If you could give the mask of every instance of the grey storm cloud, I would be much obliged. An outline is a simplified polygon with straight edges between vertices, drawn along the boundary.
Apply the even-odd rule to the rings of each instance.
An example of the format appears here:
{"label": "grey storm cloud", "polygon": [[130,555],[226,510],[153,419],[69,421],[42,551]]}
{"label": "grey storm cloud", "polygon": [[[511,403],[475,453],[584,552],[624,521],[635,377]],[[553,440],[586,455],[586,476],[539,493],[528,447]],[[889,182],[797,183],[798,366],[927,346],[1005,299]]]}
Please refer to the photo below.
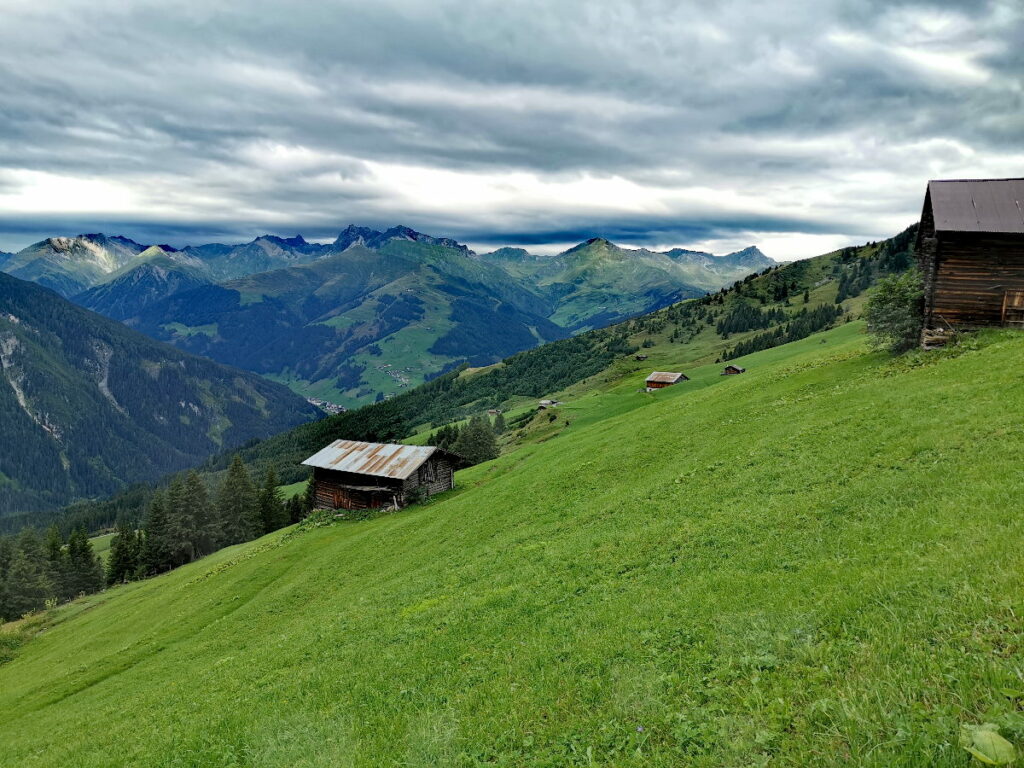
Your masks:
{"label": "grey storm cloud", "polygon": [[385,226],[397,222],[479,243],[569,242],[577,236],[603,235],[637,244],[683,244],[806,235],[867,239],[885,236],[914,219],[926,178],[947,176],[1022,175],[1024,124],[1024,9],[1018,1],[904,2],[852,0],[785,0],[781,2],[490,2],[164,2],[0,0],[0,248],[22,246],[30,236],[114,228],[149,241],[195,242],[208,237],[245,237],[265,230],[327,238],[348,222]]}

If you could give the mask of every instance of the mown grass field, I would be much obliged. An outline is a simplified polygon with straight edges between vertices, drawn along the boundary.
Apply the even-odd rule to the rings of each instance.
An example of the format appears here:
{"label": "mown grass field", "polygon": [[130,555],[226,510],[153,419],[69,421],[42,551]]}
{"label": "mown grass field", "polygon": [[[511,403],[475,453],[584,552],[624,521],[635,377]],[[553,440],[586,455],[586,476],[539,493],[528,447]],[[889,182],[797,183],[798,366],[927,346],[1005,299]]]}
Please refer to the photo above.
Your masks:
{"label": "mown grass field", "polygon": [[953,352],[895,360],[866,352],[856,323],[745,359],[749,373],[730,378],[697,371],[690,383],[647,396],[629,379],[592,396],[579,391],[558,429],[497,460],[459,473],[457,491],[432,503],[378,519],[277,534],[224,551],[167,575],[84,599],[53,613],[52,626],[25,644],[0,670],[0,764],[14,766],[371,766],[398,765],[585,766],[968,766],[971,759],[956,743],[961,723],[996,722],[1009,740],[1024,746],[1024,517],[1024,478],[1017,459],[1024,448],[1023,336],[994,333]]}

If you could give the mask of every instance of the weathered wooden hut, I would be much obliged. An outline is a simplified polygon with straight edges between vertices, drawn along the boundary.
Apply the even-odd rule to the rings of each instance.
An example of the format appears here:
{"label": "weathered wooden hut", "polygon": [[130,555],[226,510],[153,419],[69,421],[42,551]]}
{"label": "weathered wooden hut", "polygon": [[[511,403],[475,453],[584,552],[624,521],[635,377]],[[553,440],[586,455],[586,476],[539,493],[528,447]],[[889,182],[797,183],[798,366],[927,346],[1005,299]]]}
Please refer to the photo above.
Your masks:
{"label": "weathered wooden hut", "polygon": [[647,378],[645,383],[648,390],[658,389],[673,385],[681,381],[688,381],[689,379],[685,374],[678,372],[671,372],[653,371]]}
{"label": "weathered wooden hut", "polygon": [[746,370],[745,368],[732,364],[726,366],[723,370],[721,375],[736,375],[744,373]]}
{"label": "weathered wooden hut", "polygon": [[403,507],[414,494],[432,495],[454,488],[454,472],[460,462],[458,456],[432,446],[418,446],[337,440],[301,463],[313,468],[314,502],[316,508],[356,510],[389,506]]}
{"label": "weathered wooden hut", "polygon": [[989,326],[1024,326],[1024,179],[986,179],[976,180],[930,181],[927,187],[915,248],[924,283],[924,344],[941,343],[942,337],[951,331]]}

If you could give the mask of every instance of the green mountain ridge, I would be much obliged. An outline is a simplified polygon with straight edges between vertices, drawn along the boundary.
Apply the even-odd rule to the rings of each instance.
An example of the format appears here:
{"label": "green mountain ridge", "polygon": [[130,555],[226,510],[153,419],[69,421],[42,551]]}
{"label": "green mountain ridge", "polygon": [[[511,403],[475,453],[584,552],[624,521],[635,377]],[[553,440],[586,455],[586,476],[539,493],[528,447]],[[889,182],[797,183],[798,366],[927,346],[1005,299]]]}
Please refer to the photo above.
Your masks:
{"label": "green mountain ridge", "polygon": [[275,433],[317,416],[316,410],[282,387],[251,374],[187,354],[77,306],[38,285],[0,273],[0,418],[5,437],[0,449],[0,515],[50,509],[76,499],[107,495],[130,484],[152,480],[201,461],[207,454]]}
{"label": "green mountain ridge", "polygon": [[241,245],[208,244],[178,250],[97,235],[49,239],[16,255],[10,271],[50,286],[81,304],[180,348],[268,376],[302,394],[353,408],[398,393],[463,364],[485,366],[516,352],[575,333],[608,325],[726,285],[772,263],[755,248],[723,256],[679,249],[664,253],[621,247],[597,237],[553,257],[536,257],[521,249],[507,249],[480,256],[450,238],[434,237],[400,226],[383,231],[349,225],[331,245],[311,244],[298,235],[288,238],[264,235]]}

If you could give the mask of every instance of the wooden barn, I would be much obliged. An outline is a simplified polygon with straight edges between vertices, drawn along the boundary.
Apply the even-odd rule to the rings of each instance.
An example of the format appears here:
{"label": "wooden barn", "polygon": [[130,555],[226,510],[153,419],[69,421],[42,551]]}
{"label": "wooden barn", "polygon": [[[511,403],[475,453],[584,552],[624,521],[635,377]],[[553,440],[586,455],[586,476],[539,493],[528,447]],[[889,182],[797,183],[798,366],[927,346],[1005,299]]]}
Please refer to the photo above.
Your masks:
{"label": "wooden barn", "polygon": [[951,331],[989,326],[1014,326],[1024,328],[1024,179],[988,179],[982,180],[929,181],[915,247],[924,282],[924,344],[940,344]]}
{"label": "wooden barn", "polygon": [[673,385],[681,381],[688,381],[689,379],[685,374],[678,372],[669,372],[653,371],[647,378],[645,383],[648,390],[658,389]]}
{"label": "wooden barn", "polygon": [[746,369],[742,367],[735,365],[731,364],[726,366],[723,370],[721,375],[736,375],[741,374],[746,372]]}
{"label": "wooden barn", "polygon": [[454,488],[454,472],[460,462],[457,456],[432,446],[418,446],[337,440],[301,463],[313,468],[315,508],[357,510],[390,506],[405,507],[413,493],[431,495]]}

